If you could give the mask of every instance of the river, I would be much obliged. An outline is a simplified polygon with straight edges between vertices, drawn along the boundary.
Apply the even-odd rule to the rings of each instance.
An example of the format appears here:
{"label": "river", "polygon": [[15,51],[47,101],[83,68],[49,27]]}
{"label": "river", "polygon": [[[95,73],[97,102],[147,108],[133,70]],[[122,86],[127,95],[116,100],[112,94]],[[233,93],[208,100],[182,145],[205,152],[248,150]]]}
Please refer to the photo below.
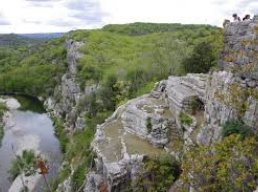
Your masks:
{"label": "river", "polygon": [[[9,110],[5,118],[4,136],[0,150],[0,192],[14,191],[19,189],[20,178],[17,178],[13,184],[8,179],[9,175],[8,171],[10,168],[12,160],[15,159],[15,154],[21,154],[22,150],[29,150],[31,149],[43,156],[48,160],[48,164],[50,168],[47,176],[49,180],[55,176],[60,166],[61,158],[61,154],[58,139],[55,137],[53,124],[51,120],[48,116],[46,112],[38,112],[32,111],[28,109],[24,110],[20,110],[17,106],[18,106],[17,100],[8,98],[7,100],[9,103]],[[34,180],[35,189],[32,191],[39,192],[44,191],[45,187],[43,180],[39,174],[33,178]],[[14,104],[16,107],[11,106]]]}

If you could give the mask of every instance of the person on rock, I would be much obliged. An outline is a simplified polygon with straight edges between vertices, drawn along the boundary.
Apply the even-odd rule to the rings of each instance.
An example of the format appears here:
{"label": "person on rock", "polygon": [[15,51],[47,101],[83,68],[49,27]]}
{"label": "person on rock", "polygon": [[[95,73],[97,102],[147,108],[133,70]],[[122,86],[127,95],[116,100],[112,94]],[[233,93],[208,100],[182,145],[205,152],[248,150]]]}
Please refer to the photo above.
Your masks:
{"label": "person on rock", "polygon": [[232,15],[233,19],[234,22],[238,22],[241,21],[240,17],[235,13]]}
{"label": "person on rock", "polygon": [[242,19],[244,20],[242,21],[251,20],[251,18],[249,14],[245,15],[246,16]]}

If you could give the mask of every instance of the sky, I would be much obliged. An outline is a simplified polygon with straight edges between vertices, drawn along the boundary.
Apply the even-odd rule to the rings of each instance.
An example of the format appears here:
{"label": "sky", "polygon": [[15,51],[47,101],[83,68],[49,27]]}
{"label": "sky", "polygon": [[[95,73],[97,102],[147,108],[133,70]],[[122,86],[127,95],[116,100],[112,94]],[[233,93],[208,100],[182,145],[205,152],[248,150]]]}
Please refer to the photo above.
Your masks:
{"label": "sky", "polygon": [[77,29],[86,29],[99,28],[107,24],[117,24],[137,22],[173,23],[194,24],[206,24],[222,26],[224,19],[232,19],[231,14],[236,13],[242,17],[246,14],[254,15],[258,13],[258,0],[0,0],[0,33],[27,33],[50,32],[65,32]]}

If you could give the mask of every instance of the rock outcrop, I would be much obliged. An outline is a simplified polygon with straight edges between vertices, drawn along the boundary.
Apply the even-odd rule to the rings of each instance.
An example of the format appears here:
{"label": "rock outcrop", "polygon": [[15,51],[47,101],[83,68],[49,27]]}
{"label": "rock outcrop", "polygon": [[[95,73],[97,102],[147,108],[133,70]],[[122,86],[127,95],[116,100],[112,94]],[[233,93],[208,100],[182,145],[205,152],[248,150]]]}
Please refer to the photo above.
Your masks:
{"label": "rock outcrop", "polygon": [[199,144],[209,144],[220,139],[222,125],[226,122],[232,120],[241,120],[251,127],[257,132],[258,110],[257,104],[258,96],[258,57],[257,53],[258,37],[258,19],[248,21],[238,22],[228,24],[225,29],[224,46],[220,63],[223,67],[224,71],[213,72],[210,76],[207,86],[205,96],[206,96],[205,125],[201,130],[197,140]]}
{"label": "rock outcrop", "polygon": [[[180,112],[190,110],[190,102],[197,99],[203,102],[205,101],[204,95],[205,91],[205,83],[207,79],[207,75],[201,74],[189,74],[184,77],[171,77],[167,80],[161,82],[157,84],[155,89],[149,94],[130,101],[117,109],[111,117],[106,120],[104,124],[98,126],[94,140],[91,146],[98,156],[95,160],[95,171],[90,172],[87,176],[87,184],[85,188],[85,192],[98,191],[104,184],[111,191],[121,191],[125,190],[124,186],[135,177],[140,169],[145,156],[153,157],[168,153],[174,154],[178,158],[183,151],[185,134],[182,130],[183,125],[180,120]],[[192,129],[188,136],[195,130],[197,125],[196,120],[191,127]],[[192,118],[196,118],[193,114]]]}

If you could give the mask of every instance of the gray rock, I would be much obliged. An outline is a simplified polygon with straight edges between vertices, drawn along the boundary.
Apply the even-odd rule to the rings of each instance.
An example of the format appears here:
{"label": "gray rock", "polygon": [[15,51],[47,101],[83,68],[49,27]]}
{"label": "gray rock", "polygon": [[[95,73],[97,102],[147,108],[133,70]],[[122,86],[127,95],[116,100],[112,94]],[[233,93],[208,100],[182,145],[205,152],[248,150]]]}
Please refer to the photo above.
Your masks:
{"label": "gray rock", "polygon": [[258,130],[258,102],[255,98],[251,97],[249,97],[247,103],[248,103],[247,105],[248,107],[245,113],[244,118],[245,119],[243,119],[245,123],[251,127],[253,127],[255,130],[256,133]]}
{"label": "gray rock", "polygon": [[[258,37],[257,31],[256,29],[258,25],[258,23],[256,19],[253,20],[240,22],[235,22],[231,23],[225,27],[224,40],[224,47],[222,55],[221,62],[224,68],[225,69],[226,69],[230,68],[232,64],[235,65],[244,65],[252,63],[256,61],[258,57],[254,53],[257,48],[257,47],[254,42]],[[242,76],[255,78],[257,81],[258,77],[256,69],[256,73],[254,69],[254,71],[249,71],[242,74],[241,73]]]}
{"label": "gray rock", "polygon": [[257,87],[256,86],[256,81],[252,80],[247,82],[248,87],[253,88]]}

